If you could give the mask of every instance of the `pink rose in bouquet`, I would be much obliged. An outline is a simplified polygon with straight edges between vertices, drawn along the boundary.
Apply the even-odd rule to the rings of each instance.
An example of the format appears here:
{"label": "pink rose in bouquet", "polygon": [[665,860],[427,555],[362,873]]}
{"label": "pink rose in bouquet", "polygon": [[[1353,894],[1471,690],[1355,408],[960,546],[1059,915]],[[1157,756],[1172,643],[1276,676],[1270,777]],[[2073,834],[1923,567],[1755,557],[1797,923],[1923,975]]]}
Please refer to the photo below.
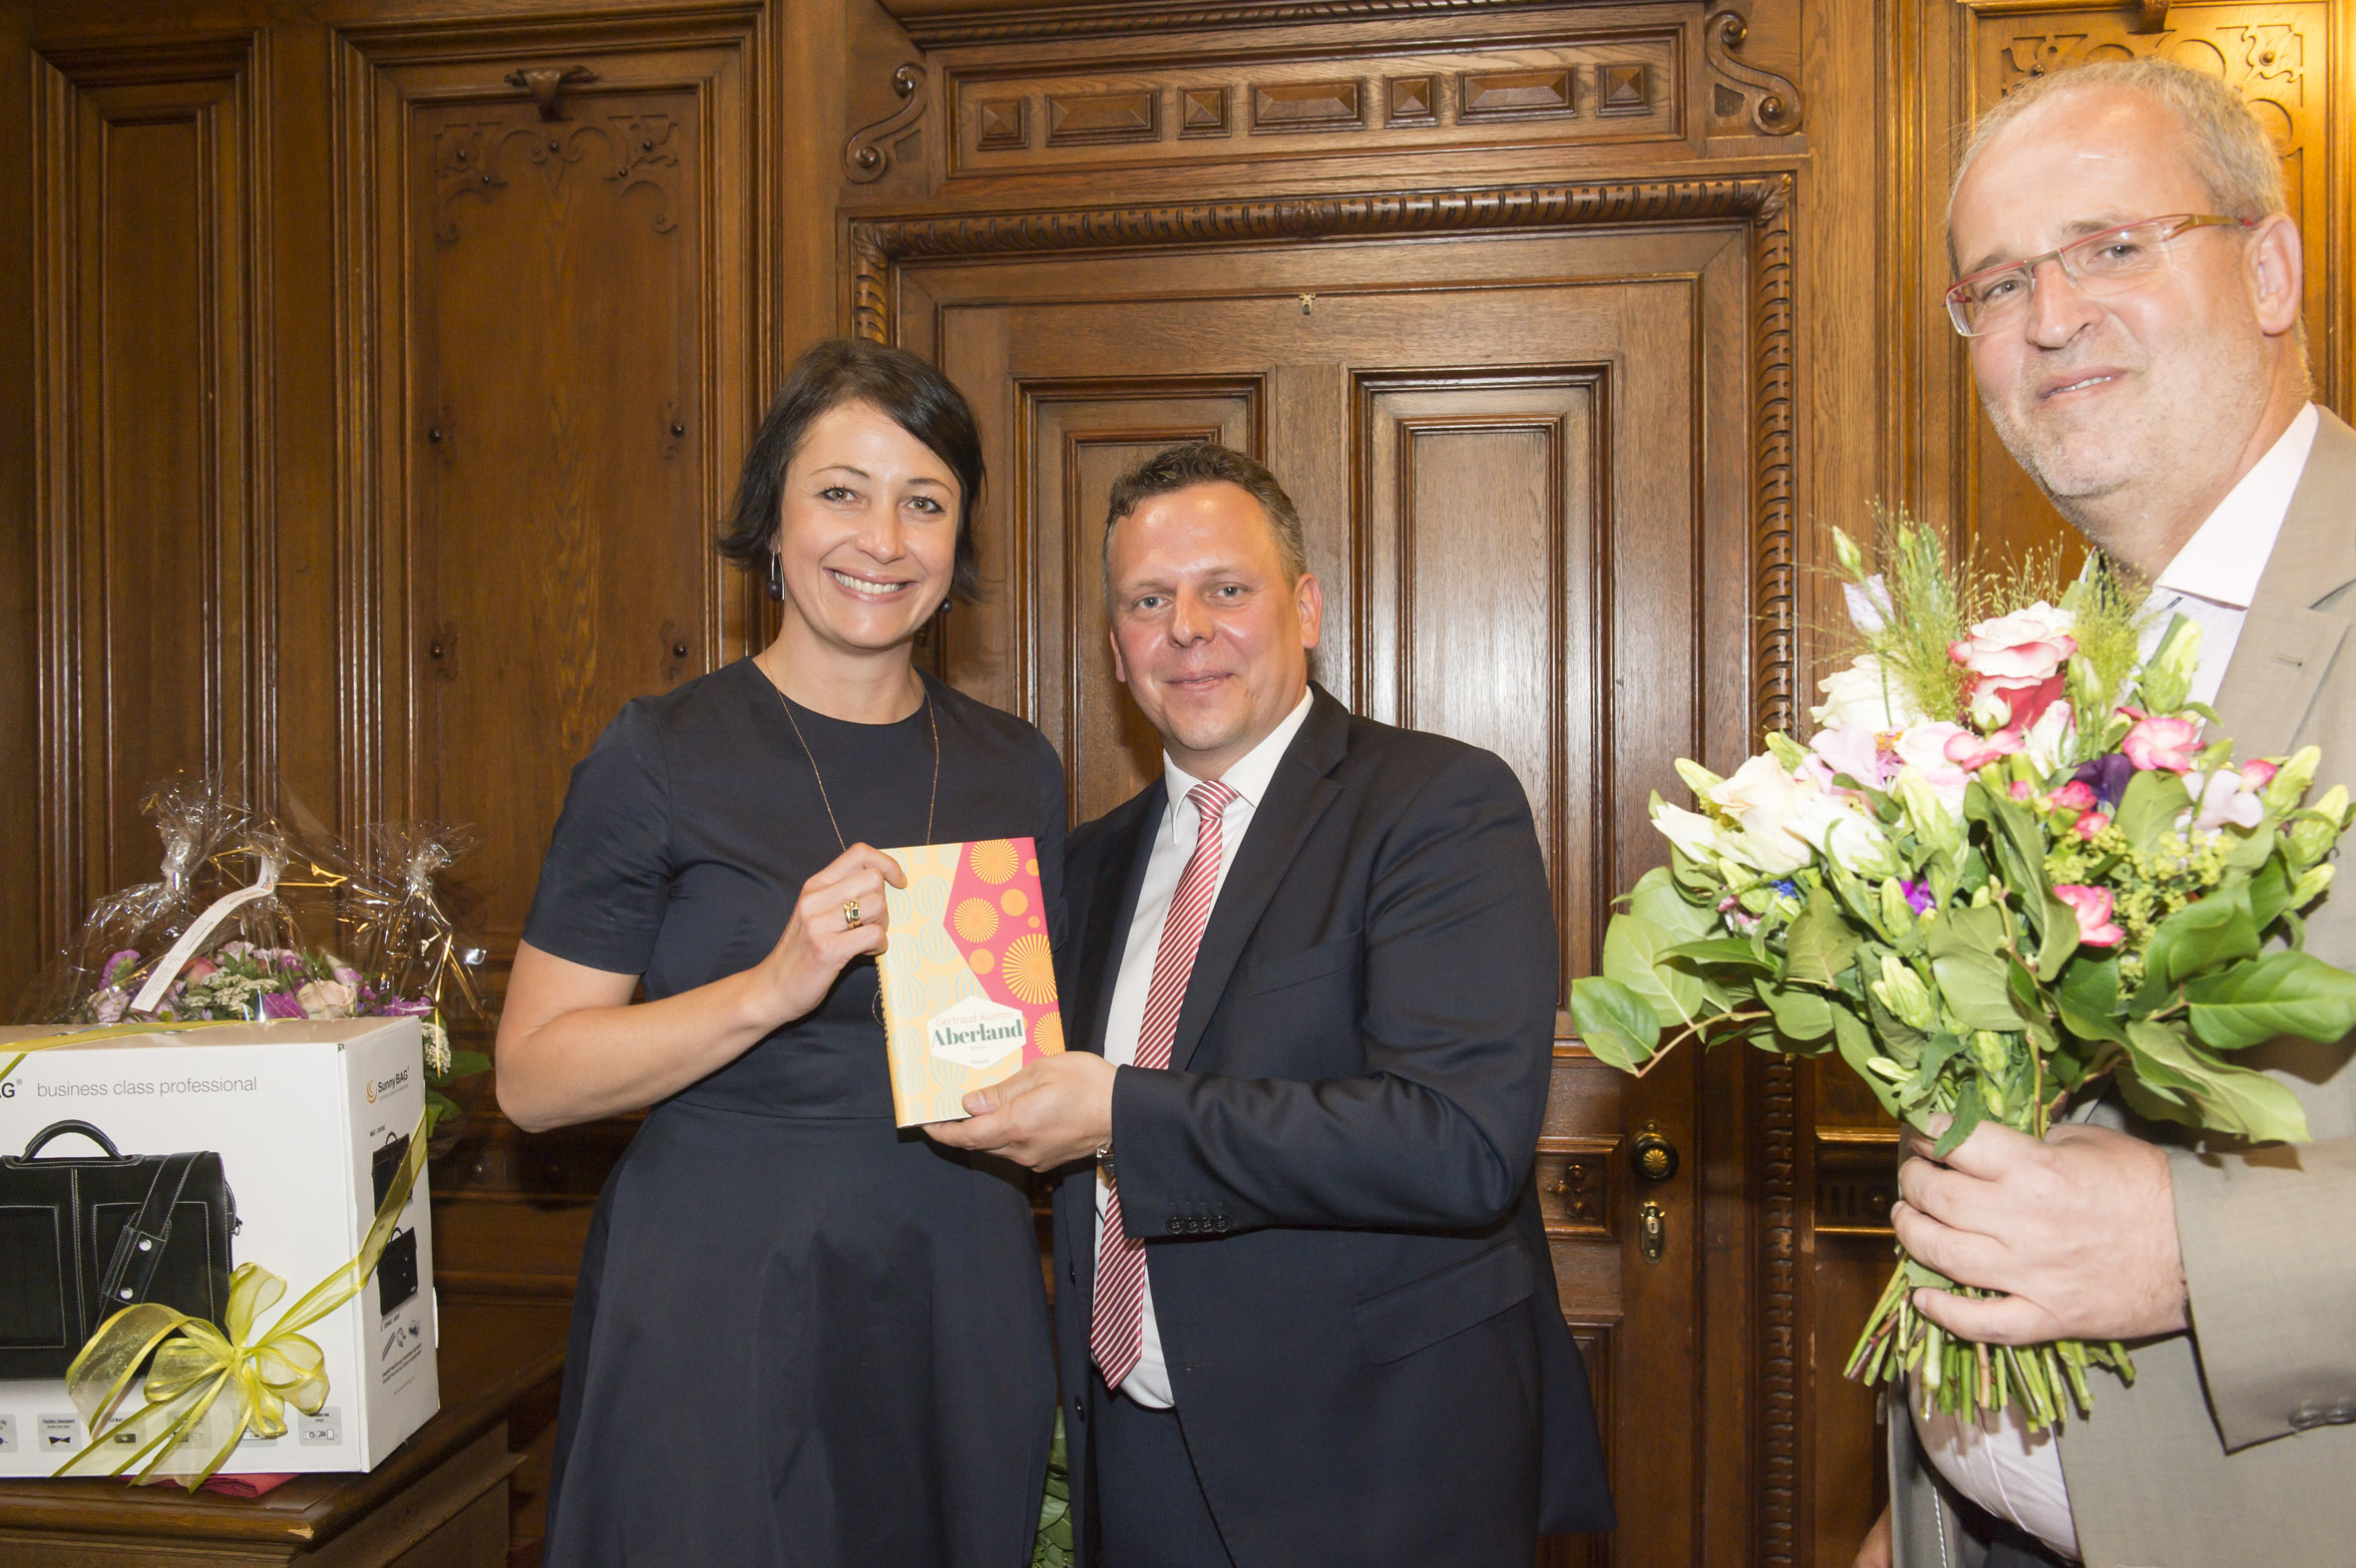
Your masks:
{"label": "pink rose in bouquet", "polygon": [[2199,725],[2182,717],[2147,716],[2134,709],[2125,709],[2136,721],[2121,742],[2122,749],[2137,770],[2163,770],[2180,774],[2191,770],[2198,755]]}
{"label": "pink rose in bouquet", "polygon": [[2075,617],[2041,599],[2028,607],[1975,623],[1964,637],[1949,645],[1950,657],[1973,674],[1968,697],[1975,722],[2019,730],[2033,723],[2064,693],[2068,660],[2079,648],[2071,631]]}
{"label": "pink rose in bouquet", "polygon": [[2071,908],[2077,922],[2080,942],[2089,946],[2106,947],[2116,946],[2125,940],[2125,931],[2113,921],[2114,893],[2108,888],[2057,883],[2052,890],[2055,896]]}

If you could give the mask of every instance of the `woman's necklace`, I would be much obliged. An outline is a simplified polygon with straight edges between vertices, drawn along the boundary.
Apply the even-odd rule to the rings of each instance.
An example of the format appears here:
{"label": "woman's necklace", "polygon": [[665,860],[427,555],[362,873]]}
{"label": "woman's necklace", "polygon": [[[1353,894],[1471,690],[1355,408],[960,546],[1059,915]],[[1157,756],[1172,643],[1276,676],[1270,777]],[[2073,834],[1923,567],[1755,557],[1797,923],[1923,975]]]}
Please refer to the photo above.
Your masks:
{"label": "woman's necklace", "polygon": [[[786,696],[781,685],[772,677],[769,682],[777,693],[790,725],[810,767],[840,851],[847,854],[848,844],[831,805],[831,799],[813,750],[800,730],[791,699]],[[924,843],[933,843],[940,765],[938,730],[929,688],[923,686],[920,676],[920,687],[932,745],[934,765]],[[871,1004],[879,1025],[884,1022],[881,1006],[881,981],[879,973],[878,993]]]}
{"label": "woman's necklace", "polygon": [[[773,682],[796,738],[810,765],[840,850],[847,853],[848,843],[832,810],[831,801],[814,754],[799,728],[791,700]],[[924,693],[923,709],[927,717],[933,752],[934,766],[924,844],[932,843],[937,802],[940,756],[937,723],[934,717],[930,693],[928,688]]]}

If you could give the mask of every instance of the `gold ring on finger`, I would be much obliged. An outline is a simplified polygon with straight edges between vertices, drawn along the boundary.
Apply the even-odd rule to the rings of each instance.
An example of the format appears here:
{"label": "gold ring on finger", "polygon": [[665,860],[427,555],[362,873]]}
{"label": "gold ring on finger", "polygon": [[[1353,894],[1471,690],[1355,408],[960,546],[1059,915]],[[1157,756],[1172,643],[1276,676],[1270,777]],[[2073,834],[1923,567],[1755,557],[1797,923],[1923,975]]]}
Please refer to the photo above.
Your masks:
{"label": "gold ring on finger", "polygon": [[864,923],[859,903],[856,899],[846,900],[843,906],[843,913],[846,929],[856,929]]}

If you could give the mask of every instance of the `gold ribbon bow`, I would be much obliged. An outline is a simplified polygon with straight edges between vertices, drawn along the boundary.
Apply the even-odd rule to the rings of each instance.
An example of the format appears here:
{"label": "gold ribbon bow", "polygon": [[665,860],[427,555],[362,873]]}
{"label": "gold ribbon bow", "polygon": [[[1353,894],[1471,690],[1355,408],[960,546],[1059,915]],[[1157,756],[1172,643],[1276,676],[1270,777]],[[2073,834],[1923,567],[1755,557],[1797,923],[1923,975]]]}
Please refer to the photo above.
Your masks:
{"label": "gold ribbon bow", "polygon": [[[371,1276],[426,1162],[430,1115],[422,1116],[358,1254],[303,1295],[263,1333],[258,1323],[286,1294],[284,1279],[250,1262],[236,1267],[222,1326],[159,1304],[141,1304],[115,1313],[104,1323],[68,1369],[66,1389],[94,1437],[54,1474],[94,1473],[104,1451],[118,1445],[132,1450],[103,1473],[118,1476],[138,1464],[142,1481],[161,1471],[179,1476],[190,1491],[196,1489],[224,1463],[247,1430],[271,1439],[287,1431],[283,1408],[290,1403],[305,1414],[317,1414],[330,1390],[321,1348],[301,1333],[355,1297]],[[229,1430],[197,1470],[186,1469],[206,1431],[207,1418],[224,1399]],[[143,1407],[101,1428],[123,1400],[151,1352],[155,1359],[143,1384]]]}
{"label": "gold ribbon bow", "polygon": [[4,1081],[32,1052],[122,1036],[185,1031],[250,1022],[244,1019],[208,1019],[200,1020],[121,1023],[15,1042],[18,1048],[5,1067],[0,1067],[0,1081]]}

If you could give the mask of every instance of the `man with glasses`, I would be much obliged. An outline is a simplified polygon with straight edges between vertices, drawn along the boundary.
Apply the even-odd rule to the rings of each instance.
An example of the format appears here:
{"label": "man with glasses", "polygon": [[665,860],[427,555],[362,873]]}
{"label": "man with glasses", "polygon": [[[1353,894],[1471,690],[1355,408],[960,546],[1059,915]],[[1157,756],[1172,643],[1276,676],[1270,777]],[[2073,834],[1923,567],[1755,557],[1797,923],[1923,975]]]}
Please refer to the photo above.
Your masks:
{"label": "man with glasses", "polygon": [[[2076,528],[2115,562],[2154,584],[2154,608],[2198,620],[2205,633],[2196,689],[2248,757],[2320,745],[2327,777],[2356,774],[2356,432],[2313,403],[2301,327],[2302,253],[2270,142],[2237,98],[2212,77],[2155,61],[2085,67],[2030,82],[1983,119],[1964,154],[1949,209],[1950,316],[1965,339],[1982,403],[2005,445]],[[2007,1294],[1982,1300],[1918,1291],[1926,1316],[1983,1343],[2030,1343],[2066,1337],[2133,1344],[2134,1385],[2095,1372],[2093,1415],[2033,1439],[2018,1423],[1890,1413],[1893,1504],[1859,1553],[1859,1568],[2070,1563],[2177,1568],[2349,1562],[2356,1551],[2356,1104],[2350,1048],[2278,1041],[2245,1054],[2299,1095],[2316,1142],[2247,1152],[2135,1120],[2108,1099],[2043,1142],[1985,1123],[1942,1164],[1911,1133],[1892,1224],[1911,1253],[1962,1282]],[[2313,913],[2306,945],[2328,963],[2356,965],[2356,894],[2340,892]]]}

